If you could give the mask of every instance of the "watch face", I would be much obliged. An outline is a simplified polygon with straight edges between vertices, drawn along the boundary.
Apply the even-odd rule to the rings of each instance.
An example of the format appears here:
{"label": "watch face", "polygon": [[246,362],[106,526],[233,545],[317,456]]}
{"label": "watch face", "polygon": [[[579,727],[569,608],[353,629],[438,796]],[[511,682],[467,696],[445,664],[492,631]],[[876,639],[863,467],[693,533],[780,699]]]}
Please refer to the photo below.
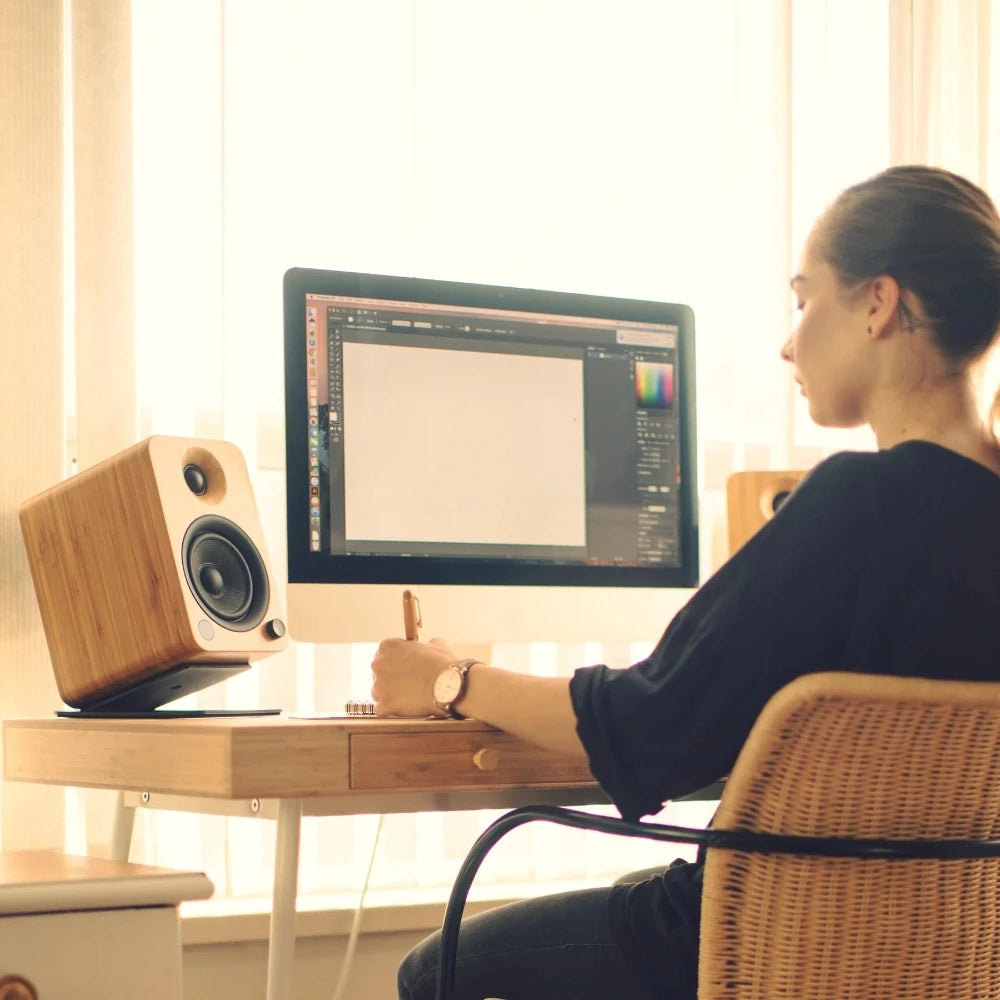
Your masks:
{"label": "watch face", "polygon": [[436,701],[443,705],[450,705],[462,690],[462,675],[457,669],[449,668],[436,677],[433,688],[433,694]]}

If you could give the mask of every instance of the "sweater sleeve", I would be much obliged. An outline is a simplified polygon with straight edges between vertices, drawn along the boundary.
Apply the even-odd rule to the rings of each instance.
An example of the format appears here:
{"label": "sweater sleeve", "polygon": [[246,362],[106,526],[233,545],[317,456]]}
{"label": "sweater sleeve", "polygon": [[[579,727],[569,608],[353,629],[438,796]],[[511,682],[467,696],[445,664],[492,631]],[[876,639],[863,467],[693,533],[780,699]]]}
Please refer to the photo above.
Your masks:
{"label": "sweater sleeve", "polygon": [[772,694],[801,673],[849,668],[844,659],[854,611],[853,601],[865,564],[869,526],[865,498],[871,476],[870,454],[844,453],[825,460],[804,479],[775,516],[696,592],[668,627],[650,657],[622,671],[599,665],[578,669],[569,683],[579,736],[587,752],[593,774],[626,819],[656,814],[667,800],[692,792],[728,774],[759,712]]}

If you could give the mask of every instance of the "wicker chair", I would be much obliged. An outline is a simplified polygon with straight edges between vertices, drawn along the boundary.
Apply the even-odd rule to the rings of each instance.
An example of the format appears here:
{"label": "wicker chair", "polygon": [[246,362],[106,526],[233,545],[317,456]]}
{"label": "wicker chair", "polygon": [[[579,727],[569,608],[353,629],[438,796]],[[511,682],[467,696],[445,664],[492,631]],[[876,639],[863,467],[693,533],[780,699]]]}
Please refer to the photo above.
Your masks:
{"label": "wicker chair", "polygon": [[624,821],[556,807],[528,807],[503,815],[475,844],[456,880],[442,930],[439,1000],[452,1000],[458,925],[469,886],[485,854],[502,834],[533,818],[630,836],[698,843],[706,848],[698,1000],[988,1000],[1000,996],[1000,683],[946,681],[822,672],[801,677],[776,694],[761,713],[726,784],[711,831]]}

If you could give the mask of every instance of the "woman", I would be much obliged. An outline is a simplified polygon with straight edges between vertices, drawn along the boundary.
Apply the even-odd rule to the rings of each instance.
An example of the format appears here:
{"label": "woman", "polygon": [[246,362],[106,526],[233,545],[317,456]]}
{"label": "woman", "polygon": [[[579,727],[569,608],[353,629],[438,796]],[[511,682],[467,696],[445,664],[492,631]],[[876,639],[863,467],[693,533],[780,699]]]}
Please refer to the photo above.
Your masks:
{"label": "woman", "polygon": [[[423,716],[457,710],[548,748],[585,756],[596,779],[628,820],[659,812],[663,802],[706,785],[729,771],[759,711],[774,692],[802,673],[829,670],[1000,680],[1000,445],[977,411],[974,368],[993,343],[1000,323],[1000,216],[987,195],[965,179],[941,170],[912,166],[890,169],[843,192],[815,225],[792,283],[802,315],[797,329],[782,349],[818,425],[873,428],[878,451],[837,454],[819,464],[800,484],[778,514],[701,588],[671,623],[651,656],[627,669],[581,668],[570,678],[539,678],[457,661],[445,643],[383,642],[373,663],[375,708],[379,715]],[[695,997],[701,864],[680,863],[641,881],[521,902],[464,921],[457,965],[457,995],[465,1000],[486,997],[642,1000]],[[438,937],[433,936],[407,956],[398,974],[401,999],[434,996]]]}

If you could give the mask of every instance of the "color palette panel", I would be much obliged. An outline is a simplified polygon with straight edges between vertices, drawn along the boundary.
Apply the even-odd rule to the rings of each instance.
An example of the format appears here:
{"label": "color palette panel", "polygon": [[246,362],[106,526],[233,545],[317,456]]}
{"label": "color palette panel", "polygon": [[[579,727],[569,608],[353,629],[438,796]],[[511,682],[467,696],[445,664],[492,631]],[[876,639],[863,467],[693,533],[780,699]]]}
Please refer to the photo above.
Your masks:
{"label": "color palette panel", "polygon": [[635,384],[636,388],[636,401],[639,408],[660,409],[672,409],[674,404],[674,372],[673,365],[669,363],[649,362],[636,362]]}

